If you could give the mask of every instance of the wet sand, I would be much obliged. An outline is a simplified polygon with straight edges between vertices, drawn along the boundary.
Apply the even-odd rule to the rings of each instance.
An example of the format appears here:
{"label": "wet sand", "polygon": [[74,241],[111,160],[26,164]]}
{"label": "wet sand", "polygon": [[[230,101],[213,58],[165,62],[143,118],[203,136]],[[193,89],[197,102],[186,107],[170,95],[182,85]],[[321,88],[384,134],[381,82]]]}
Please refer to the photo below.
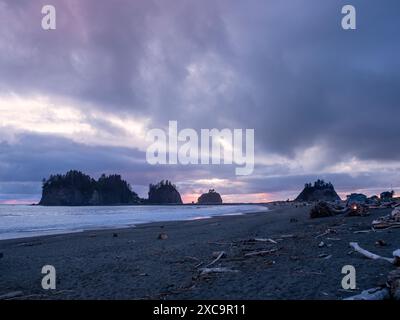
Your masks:
{"label": "wet sand", "polygon": [[[394,250],[400,247],[400,229],[366,233],[353,233],[357,231],[369,229],[373,218],[389,213],[391,209],[374,209],[369,217],[350,217],[340,216],[310,220],[308,215],[310,207],[296,207],[292,205],[270,205],[270,211],[240,216],[216,217],[204,220],[144,224],[133,228],[114,230],[90,231],[79,233],[0,241],[0,252],[4,255],[0,260],[0,295],[20,290],[19,299],[340,299],[359,293],[363,290],[385,283],[386,276],[394,267],[385,261],[372,261],[350,251],[349,242],[357,242],[364,248],[378,254],[391,257]],[[357,290],[347,292],[341,288],[342,266],[351,264],[357,269]],[[41,270],[44,265],[53,265],[57,272],[57,289],[52,291],[43,290],[41,286],[42,275]],[[226,255],[211,267],[225,267],[238,272],[201,275],[199,269],[214,260],[213,254],[217,251],[225,251]],[[277,243],[246,241],[253,238],[273,238]],[[249,253],[262,250],[273,250],[269,254],[244,256]],[[378,246],[374,243],[379,240],[384,240],[388,246]],[[160,233],[168,234],[166,240],[157,239]],[[320,237],[329,227],[334,232]],[[325,243],[325,247],[318,247],[321,240]]]}

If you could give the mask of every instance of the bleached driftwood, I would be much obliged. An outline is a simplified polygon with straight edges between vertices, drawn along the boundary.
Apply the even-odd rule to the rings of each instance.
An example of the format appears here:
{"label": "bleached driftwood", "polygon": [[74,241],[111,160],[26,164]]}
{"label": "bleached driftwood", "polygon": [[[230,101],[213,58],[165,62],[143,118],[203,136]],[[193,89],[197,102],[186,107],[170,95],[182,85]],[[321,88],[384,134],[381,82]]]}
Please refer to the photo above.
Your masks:
{"label": "bleached driftwood", "polygon": [[362,291],[360,294],[343,299],[345,300],[385,300],[390,298],[390,293],[388,288],[382,288],[378,287],[380,288],[374,288]]}
{"label": "bleached driftwood", "polygon": [[272,249],[268,250],[256,251],[250,252],[244,255],[245,257],[261,255],[270,254],[275,252],[279,249]]}
{"label": "bleached driftwood", "polygon": [[238,270],[234,270],[224,267],[217,267],[213,268],[202,268],[198,270],[200,270],[202,275],[212,273],[225,273],[223,272],[230,273],[235,273],[239,272]]}
{"label": "bleached driftwood", "polygon": [[368,229],[370,230],[360,230],[352,232],[355,234],[366,233],[374,232],[374,230],[372,229]]}
{"label": "bleached driftwood", "polygon": [[372,227],[375,229],[383,229],[396,228],[400,228],[400,209],[399,207],[395,207],[392,211],[390,215],[384,216],[377,219],[372,222]]}
{"label": "bleached driftwood", "polygon": [[393,254],[394,258],[394,262],[393,262],[396,266],[400,266],[400,249],[398,249],[394,251]]}
{"label": "bleached driftwood", "polygon": [[254,241],[261,242],[269,242],[274,244],[278,244],[277,243],[275,240],[268,238],[267,239],[263,238],[255,238]]}
{"label": "bleached driftwood", "polygon": [[23,294],[23,292],[21,291],[14,291],[16,292],[11,292],[1,295],[0,296],[0,300],[6,300],[22,296]]}
{"label": "bleached driftwood", "polygon": [[205,266],[207,267],[205,268],[209,267],[214,264],[219,260],[225,255],[227,254],[223,251],[221,251],[216,258],[216,260],[215,258],[212,262]]}
{"label": "bleached driftwood", "polygon": [[362,248],[355,242],[351,242],[350,245],[355,251],[370,259],[377,260],[382,259],[380,260],[384,260],[396,265],[400,262],[400,249],[395,250],[393,253],[394,258],[391,258],[383,257],[368,251]]}

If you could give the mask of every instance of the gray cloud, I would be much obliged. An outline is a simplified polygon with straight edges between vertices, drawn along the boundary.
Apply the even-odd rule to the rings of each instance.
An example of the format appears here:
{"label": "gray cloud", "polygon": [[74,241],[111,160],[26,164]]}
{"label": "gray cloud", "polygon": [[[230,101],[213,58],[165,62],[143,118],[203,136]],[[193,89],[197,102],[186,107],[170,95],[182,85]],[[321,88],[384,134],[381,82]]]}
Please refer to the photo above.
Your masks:
{"label": "gray cloud", "polygon": [[[357,8],[358,30],[346,32],[340,28],[341,7],[348,2],[338,0],[329,2],[300,0],[239,2],[222,0],[216,1],[137,1],[53,0],[58,16],[57,31],[45,32],[40,29],[41,6],[49,1],[1,0],[0,8],[0,94],[16,93],[22,96],[33,94],[70,98],[85,112],[100,110],[123,116],[140,116],[150,118],[153,126],[166,126],[169,120],[178,120],[181,127],[204,128],[254,128],[256,133],[257,154],[267,156],[272,154],[294,159],[299,153],[313,146],[323,146],[325,151],[315,168],[321,170],[354,157],[358,159],[397,162],[399,158],[397,137],[400,133],[399,119],[400,45],[396,36],[400,26],[398,1],[388,0],[382,2],[353,0],[352,4]],[[120,171],[143,186],[166,175],[177,181],[212,177],[235,179],[230,167],[150,167],[145,164],[143,153],[130,149],[87,146],[49,136],[26,135],[15,145],[4,142],[0,144],[0,181],[35,181],[51,173],[77,167],[97,175],[100,171]],[[257,165],[260,179],[247,179],[246,186],[226,188],[226,192],[268,192],[289,190],[317,175],[294,173],[285,165]],[[389,174],[371,172],[354,178],[345,173],[327,175],[343,189],[369,186],[383,186],[382,177],[396,181],[397,174],[389,170]],[[109,132],[119,129],[93,117],[91,124]]]}

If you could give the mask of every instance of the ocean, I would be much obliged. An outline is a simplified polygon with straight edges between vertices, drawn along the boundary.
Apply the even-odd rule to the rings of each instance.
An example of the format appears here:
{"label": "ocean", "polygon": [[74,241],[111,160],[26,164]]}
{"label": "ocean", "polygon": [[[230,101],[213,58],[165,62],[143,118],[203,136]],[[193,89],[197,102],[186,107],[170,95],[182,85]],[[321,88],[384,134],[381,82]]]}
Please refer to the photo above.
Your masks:
{"label": "ocean", "polygon": [[179,221],[186,220],[205,219],[214,216],[239,215],[247,213],[260,212],[268,210],[267,207],[259,205],[221,205],[199,206],[195,205],[185,206],[112,206],[90,207],[48,207],[24,205],[0,205],[0,240],[45,235],[49,235],[100,229],[130,227],[140,224],[152,222],[165,221]]}

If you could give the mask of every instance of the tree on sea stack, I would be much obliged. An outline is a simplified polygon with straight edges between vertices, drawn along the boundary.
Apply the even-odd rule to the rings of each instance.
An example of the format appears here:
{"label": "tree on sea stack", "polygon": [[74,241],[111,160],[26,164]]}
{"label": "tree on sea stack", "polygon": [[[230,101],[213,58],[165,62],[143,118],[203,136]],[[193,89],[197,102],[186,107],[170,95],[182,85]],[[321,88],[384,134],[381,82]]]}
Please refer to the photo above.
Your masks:
{"label": "tree on sea stack", "polygon": [[43,179],[42,193],[42,197],[39,205],[50,206],[76,206],[99,205],[122,205],[139,204],[141,200],[136,193],[132,191],[130,185],[118,175],[111,175],[107,176],[103,174],[97,181],[89,176],[77,170],[71,170],[64,174],[51,175],[48,179]]}
{"label": "tree on sea stack", "polygon": [[217,193],[214,189],[210,189],[208,193],[205,193],[201,195],[198,199],[197,203],[200,204],[222,204],[222,199],[219,193]]}
{"label": "tree on sea stack", "polygon": [[341,200],[335,190],[331,182],[326,183],[322,180],[318,179],[314,184],[310,183],[306,183],[304,188],[302,192],[298,196],[294,201],[303,202],[326,201],[330,202],[331,201],[339,201]]}
{"label": "tree on sea stack", "polygon": [[180,194],[177,189],[175,185],[171,183],[172,182],[167,180],[163,180],[158,183],[149,185],[148,200],[149,204],[182,204],[182,200]]}

